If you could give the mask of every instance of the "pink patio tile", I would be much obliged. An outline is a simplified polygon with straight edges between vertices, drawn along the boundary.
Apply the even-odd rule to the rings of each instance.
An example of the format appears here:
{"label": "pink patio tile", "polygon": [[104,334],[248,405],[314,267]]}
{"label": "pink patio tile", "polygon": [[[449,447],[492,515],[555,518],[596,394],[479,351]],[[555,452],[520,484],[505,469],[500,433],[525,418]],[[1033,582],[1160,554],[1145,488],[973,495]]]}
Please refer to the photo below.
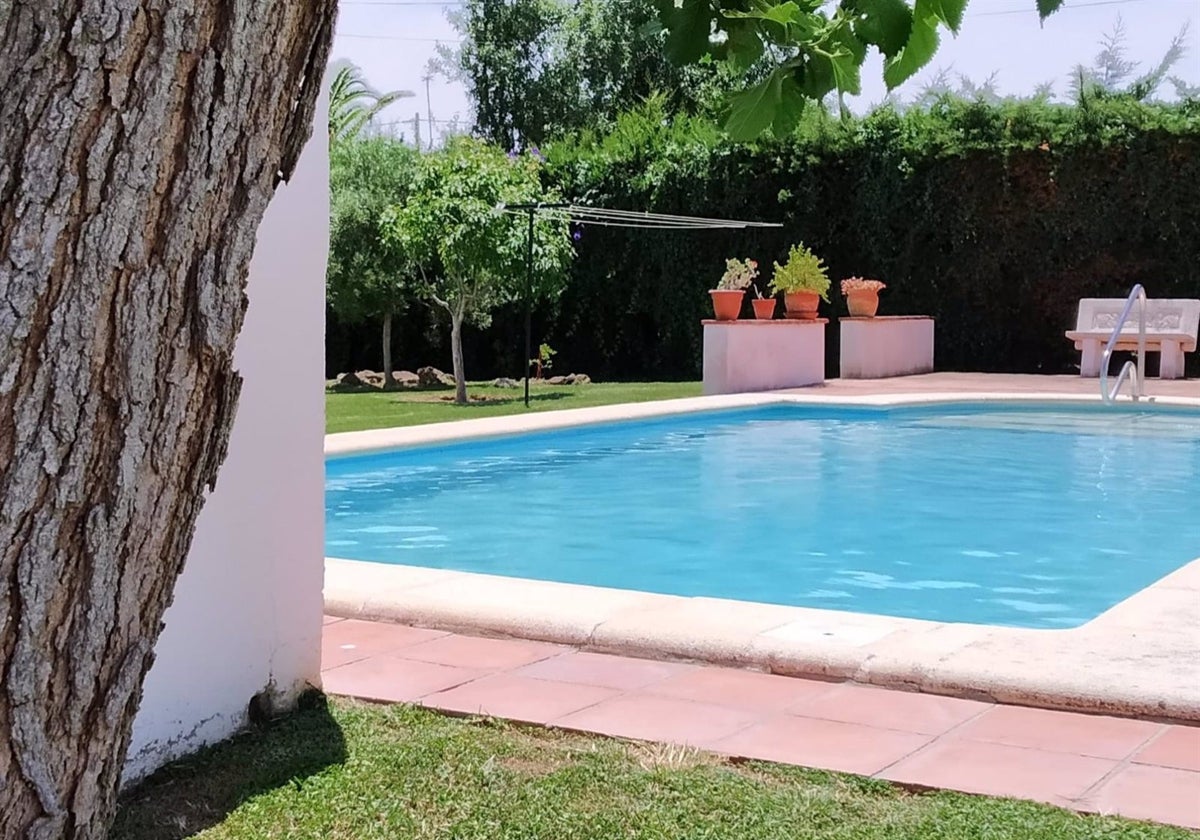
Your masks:
{"label": "pink patio tile", "polygon": [[1150,820],[1200,829],[1200,773],[1184,770],[1133,764],[1122,769],[1106,782],[1094,795],[1089,797],[1087,803],[1101,813],[1116,814],[1129,818]]}
{"label": "pink patio tile", "polygon": [[726,738],[705,744],[708,749],[742,758],[749,758],[866,775],[872,775],[919,749],[931,740],[928,736],[880,729],[862,725],[786,715],[781,715]]}
{"label": "pink patio tile", "polygon": [[939,735],[990,709],[990,704],[950,697],[894,690],[858,685],[839,685],[833,690],[791,709],[792,714],[888,729],[934,735]]}
{"label": "pink patio tile", "polygon": [[506,639],[498,639],[459,635],[449,635],[405,649],[402,653],[403,658],[467,668],[501,670],[511,669],[553,656],[570,649],[562,646],[544,643]]}
{"label": "pink patio tile", "polygon": [[323,618],[323,625],[326,625],[345,620],[344,619],[336,616],[324,615]]}
{"label": "pink patio tile", "polygon": [[424,698],[422,704],[442,710],[504,718],[533,723],[543,723],[593,705],[617,695],[615,690],[594,686],[551,681],[502,673],[480,679]]}
{"label": "pink patio tile", "polygon": [[954,733],[952,737],[1102,758],[1123,759],[1132,753],[1162,728],[1160,724],[1136,720],[1012,706],[995,706]]}
{"label": "pink patio tile", "polygon": [[747,711],[671,698],[637,694],[619,696],[575,713],[551,721],[552,725],[564,728],[642,740],[679,743],[695,746],[727,736],[755,722],[756,717]]}
{"label": "pink patio tile", "polygon": [[321,675],[325,692],[379,701],[400,702],[413,702],[429,694],[459,685],[479,677],[483,672],[477,670],[406,660],[384,655],[361,660],[326,671]]}
{"label": "pink patio tile", "polygon": [[744,709],[754,712],[780,712],[799,703],[813,700],[828,693],[836,688],[836,684],[729,668],[701,667],[669,678],[645,689],[648,693]]}
{"label": "pink patio tile", "polygon": [[941,739],[924,750],[901,761],[880,774],[884,778],[900,783],[1047,802],[1067,807],[1117,766],[1116,761],[998,744],[951,739]]}
{"label": "pink patio tile", "polygon": [[367,622],[349,619],[324,626],[322,634],[322,669],[330,669],[372,656],[387,653],[446,636],[444,632],[423,629],[383,622]]}
{"label": "pink patio tile", "polygon": [[527,665],[514,672],[519,675],[540,679],[596,686],[626,691],[636,690],[675,675],[697,670],[697,666],[677,663],[631,658],[586,652],[571,652]]}
{"label": "pink patio tile", "polygon": [[1149,764],[1194,771],[1200,771],[1200,726],[1167,726],[1164,732],[1136,753],[1132,760],[1141,764]]}

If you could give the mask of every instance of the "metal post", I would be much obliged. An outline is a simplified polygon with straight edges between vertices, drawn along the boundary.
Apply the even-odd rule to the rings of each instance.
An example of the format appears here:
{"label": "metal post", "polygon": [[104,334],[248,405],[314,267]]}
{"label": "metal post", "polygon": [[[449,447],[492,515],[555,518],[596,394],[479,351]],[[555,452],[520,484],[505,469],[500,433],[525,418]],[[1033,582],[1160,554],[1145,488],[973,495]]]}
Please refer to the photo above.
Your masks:
{"label": "metal post", "polygon": [[531,206],[528,210],[527,268],[525,303],[526,303],[525,320],[525,365],[524,402],[527,409],[530,403],[529,390],[529,372],[532,358],[531,337],[531,305],[533,278],[534,213],[536,209]]}

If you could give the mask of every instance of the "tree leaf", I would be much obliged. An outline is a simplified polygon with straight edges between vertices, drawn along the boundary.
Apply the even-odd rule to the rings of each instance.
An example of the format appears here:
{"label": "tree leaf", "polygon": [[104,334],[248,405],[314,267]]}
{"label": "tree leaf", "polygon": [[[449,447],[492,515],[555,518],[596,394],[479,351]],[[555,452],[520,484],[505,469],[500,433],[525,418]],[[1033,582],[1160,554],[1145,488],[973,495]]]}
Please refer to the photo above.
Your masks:
{"label": "tree leaf", "polygon": [[945,24],[955,35],[960,29],[967,0],[916,0],[914,12],[914,18],[933,16]]}
{"label": "tree leaf", "polygon": [[837,87],[837,82],[831,62],[823,56],[817,55],[811,55],[805,65],[802,79],[799,85],[799,89],[803,95],[814,100],[819,100]]}
{"label": "tree leaf", "polygon": [[670,60],[678,64],[686,64],[696,62],[710,50],[710,37],[714,15],[711,5],[705,0],[682,0],[682,5],[677,7],[673,5],[665,11],[663,19],[669,30],[665,43],[665,52]]}
{"label": "tree leaf", "polygon": [[839,91],[857,96],[861,91],[861,67],[866,55],[866,45],[856,37],[848,25],[842,25],[830,33],[829,42],[836,47],[830,60],[832,72],[836,86]]}
{"label": "tree leaf", "polygon": [[840,92],[852,95],[858,95],[861,91],[860,63],[849,53],[842,52],[834,55],[830,62],[835,85]]}
{"label": "tree leaf", "polygon": [[1063,5],[1063,0],[1037,0],[1037,9],[1039,14],[1039,18],[1042,22]]}
{"label": "tree leaf", "polygon": [[753,140],[765,132],[774,122],[781,100],[781,88],[784,75],[783,71],[776,69],[765,80],[742,92],[731,97],[731,110],[725,124],[725,129],[732,139],[740,141]]}
{"label": "tree leaf", "polygon": [[727,57],[734,67],[740,70],[748,69],[763,56],[764,45],[755,25],[742,23],[728,26],[728,37],[726,43]]}
{"label": "tree leaf", "polygon": [[912,31],[913,21],[912,11],[904,0],[859,0],[858,7],[863,16],[855,25],[855,32],[858,38],[867,43],[877,46],[886,58],[890,58],[896,55],[906,44]]}
{"label": "tree leaf", "polygon": [[[936,27],[937,18],[917,16],[913,19],[912,30],[904,47],[899,54],[887,62],[884,69],[884,80],[889,90],[894,89],[914,75],[932,59],[938,49],[939,39]],[[918,9],[922,1],[918,0]]]}
{"label": "tree leaf", "polygon": [[793,74],[789,74],[781,80],[780,91],[780,98],[771,127],[773,134],[781,139],[791,135],[799,124],[806,105],[806,100]]}
{"label": "tree leaf", "polygon": [[786,2],[767,6],[761,9],[748,11],[730,10],[722,10],[722,16],[729,19],[758,19],[770,21],[783,25],[799,20],[802,14],[798,5],[790,0]]}

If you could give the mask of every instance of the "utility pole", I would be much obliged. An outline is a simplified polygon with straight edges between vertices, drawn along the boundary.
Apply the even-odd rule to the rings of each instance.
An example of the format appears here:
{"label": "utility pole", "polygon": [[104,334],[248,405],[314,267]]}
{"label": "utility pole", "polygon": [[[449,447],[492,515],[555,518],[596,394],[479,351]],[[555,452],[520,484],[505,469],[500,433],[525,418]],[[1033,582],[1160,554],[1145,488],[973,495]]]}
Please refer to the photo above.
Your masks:
{"label": "utility pole", "polygon": [[426,73],[422,78],[425,83],[427,100],[428,139],[429,138],[428,148],[432,150],[434,143],[433,137],[434,123],[432,114],[430,88],[430,84],[432,77],[432,73]]}
{"label": "utility pole", "polygon": [[415,149],[419,152],[421,148],[420,115],[418,111],[414,116],[413,120]]}

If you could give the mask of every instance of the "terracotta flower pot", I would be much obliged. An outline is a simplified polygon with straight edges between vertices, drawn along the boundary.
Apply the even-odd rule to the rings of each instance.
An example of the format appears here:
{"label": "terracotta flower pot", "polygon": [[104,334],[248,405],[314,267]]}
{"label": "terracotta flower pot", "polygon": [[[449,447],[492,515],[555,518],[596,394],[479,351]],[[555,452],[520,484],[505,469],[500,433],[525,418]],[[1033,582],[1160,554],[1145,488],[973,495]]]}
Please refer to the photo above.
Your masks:
{"label": "terracotta flower pot", "polygon": [[877,290],[857,290],[846,293],[846,299],[850,317],[874,317],[878,309],[879,299]]}
{"label": "terracotta flower pot", "polygon": [[816,292],[801,291],[785,293],[785,307],[787,318],[792,319],[813,320],[817,318],[820,297]]}
{"label": "terracotta flower pot", "polygon": [[740,313],[743,298],[745,294],[744,290],[710,290],[709,294],[712,299],[715,319],[721,321],[732,321],[737,320]]}
{"label": "terracotta flower pot", "polygon": [[776,305],[776,300],[772,297],[766,298],[757,298],[752,300],[752,303],[756,318],[762,320],[771,320],[774,316]]}

